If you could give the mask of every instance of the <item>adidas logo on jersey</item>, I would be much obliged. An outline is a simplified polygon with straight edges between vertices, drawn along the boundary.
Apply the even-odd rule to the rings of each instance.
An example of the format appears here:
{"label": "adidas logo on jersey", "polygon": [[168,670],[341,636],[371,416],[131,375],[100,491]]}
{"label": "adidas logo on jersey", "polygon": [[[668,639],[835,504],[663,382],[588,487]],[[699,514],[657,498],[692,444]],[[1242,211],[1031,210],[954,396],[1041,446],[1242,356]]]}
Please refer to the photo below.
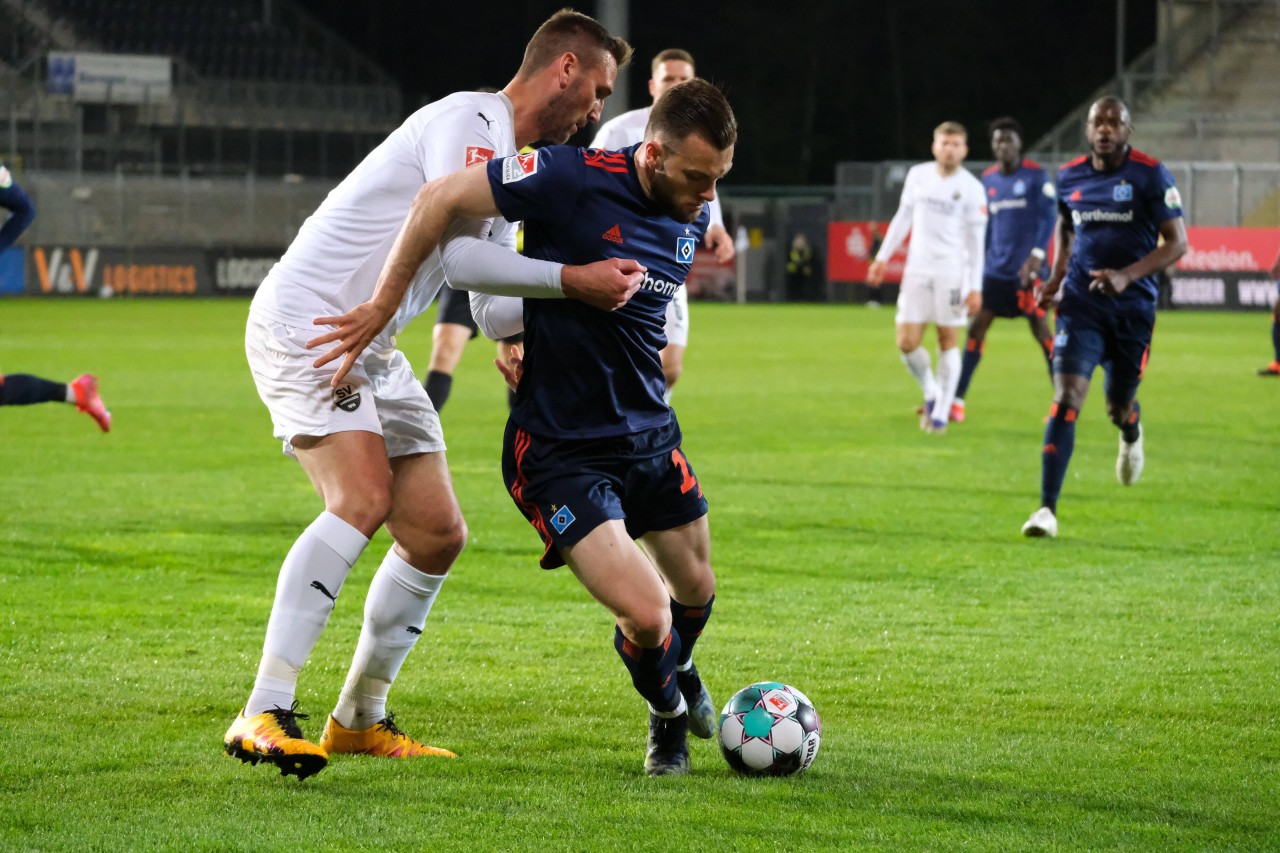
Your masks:
{"label": "adidas logo on jersey", "polygon": [[620,245],[624,243],[620,230],[619,225],[616,224],[602,234],[603,239]]}

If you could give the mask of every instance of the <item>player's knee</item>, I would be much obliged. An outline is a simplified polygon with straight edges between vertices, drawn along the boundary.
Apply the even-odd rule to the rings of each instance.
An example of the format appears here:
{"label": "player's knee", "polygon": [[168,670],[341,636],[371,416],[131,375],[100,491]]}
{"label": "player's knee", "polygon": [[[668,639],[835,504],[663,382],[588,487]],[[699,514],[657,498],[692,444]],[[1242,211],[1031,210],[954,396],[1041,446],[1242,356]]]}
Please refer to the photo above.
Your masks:
{"label": "player's knee", "polygon": [[715,593],[715,576],[709,563],[705,563],[684,582],[679,589],[675,590],[677,600],[683,603],[692,604],[704,603],[711,600]]}
{"label": "player's knee", "polygon": [[454,512],[443,515],[427,515],[404,517],[397,516],[387,521],[388,530],[399,546],[408,554],[409,562],[415,566],[439,570],[447,570],[460,554],[466,545],[468,534],[467,526],[460,512]]}
{"label": "player's knee", "polygon": [[329,490],[325,492],[326,509],[339,517],[369,537],[386,521],[390,513],[392,504],[390,484],[368,484],[359,488],[345,488],[338,490]]}
{"label": "player's knee", "polygon": [[671,631],[671,620],[669,606],[665,604],[661,607],[638,608],[619,617],[619,625],[624,635],[633,642],[644,648],[656,648],[664,642]]}

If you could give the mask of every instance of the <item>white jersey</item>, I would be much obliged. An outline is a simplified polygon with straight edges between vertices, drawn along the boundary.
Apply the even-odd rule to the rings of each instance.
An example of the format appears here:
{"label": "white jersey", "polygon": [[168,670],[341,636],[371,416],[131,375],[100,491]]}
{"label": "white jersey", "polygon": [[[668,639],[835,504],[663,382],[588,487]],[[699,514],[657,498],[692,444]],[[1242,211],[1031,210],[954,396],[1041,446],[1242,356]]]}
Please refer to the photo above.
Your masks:
{"label": "white jersey", "polygon": [[[254,298],[250,313],[296,327],[313,327],[316,317],[340,315],[369,299],[416,194],[425,183],[475,163],[516,154],[512,104],[504,94],[465,92],[448,96],[415,112],[331,191],[316,211],[306,220],[281,260],[272,268]],[[445,280],[438,249],[425,261],[414,276],[397,315],[371,348],[390,347],[390,337],[427,309]],[[488,229],[488,240],[514,246],[514,227],[497,218]]]}
{"label": "white jersey", "polygon": [[908,171],[899,206],[875,259],[887,262],[910,232],[911,239],[903,275],[963,275],[963,292],[981,290],[983,247],[987,218],[984,190],[979,180],[963,168],[946,177],[939,173],[936,163],[929,162],[915,165]]}
{"label": "white jersey", "polygon": [[[616,150],[637,144],[643,140],[652,106],[625,112],[602,124],[589,147],[610,150]],[[723,216],[718,196],[708,204],[709,225],[719,225],[723,228]]]}

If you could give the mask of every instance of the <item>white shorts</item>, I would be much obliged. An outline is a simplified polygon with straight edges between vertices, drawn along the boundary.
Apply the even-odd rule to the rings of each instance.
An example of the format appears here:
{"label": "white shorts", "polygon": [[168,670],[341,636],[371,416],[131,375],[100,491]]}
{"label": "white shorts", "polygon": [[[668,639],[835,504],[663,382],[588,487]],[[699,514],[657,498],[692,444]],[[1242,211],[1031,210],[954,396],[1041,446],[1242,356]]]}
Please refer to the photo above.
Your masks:
{"label": "white shorts", "polygon": [[668,344],[674,344],[687,347],[689,328],[689,319],[688,296],[686,288],[681,285],[676,291],[668,305],[666,314],[665,331]]}
{"label": "white shorts", "polygon": [[323,436],[350,431],[366,431],[383,436],[388,458],[446,450],[439,417],[404,355],[395,348],[374,352],[367,350],[337,390],[329,385],[341,362],[341,358],[317,369],[312,364],[319,352],[305,349],[305,341],[327,330],[303,325],[295,327],[250,315],[246,330],[246,352],[258,393],[272,415],[275,437],[283,442],[286,455],[295,456],[291,441],[296,436]]}
{"label": "white shorts", "polygon": [[963,297],[961,276],[911,273],[904,275],[897,303],[896,324],[920,324],[933,323],[938,326],[951,327],[967,326],[968,320],[968,310]]}

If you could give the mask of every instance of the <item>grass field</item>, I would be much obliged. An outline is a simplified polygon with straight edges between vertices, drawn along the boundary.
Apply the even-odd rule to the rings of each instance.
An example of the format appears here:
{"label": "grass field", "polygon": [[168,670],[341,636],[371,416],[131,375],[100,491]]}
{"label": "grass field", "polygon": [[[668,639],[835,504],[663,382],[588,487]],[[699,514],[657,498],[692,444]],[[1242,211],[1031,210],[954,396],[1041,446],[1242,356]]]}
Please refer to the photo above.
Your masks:
{"label": "grass field", "polygon": [[[566,572],[540,572],[538,541],[504,493],[497,467],[505,407],[489,344],[472,344],[443,415],[453,476],[472,535],[390,700],[409,733],[460,753],[458,761],[397,762],[341,757],[303,784],[225,757],[220,739],[251,687],[280,559],[321,506],[298,467],[280,454],[243,360],[244,302],[0,302],[0,370],[67,378],[93,369],[117,421],[109,436],[64,405],[0,410],[0,656],[0,849],[863,850],[1280,850],[1280,494],[1275,486],[1280,383],[1252,376],[1268,352],[1263,315],[1163,314],[1143,395],[1148,468],[1130,490],[1114,480],[1116,437],[1097,394],[1086,404],[1061,506],[1058,540],[1023,540],[1018,528],[1038,503],[1039,451],[1050,389],[1033,342],[1019,323],[997,323],[969,398],[969,421],[935,437],[916,429],[914,385],[892,350],[892,313],[849,307],[696,305],[686,376],[675,395],[689,454],[710,501],[719,600],[697,658],[718,703],[753,680],[782,679],[808,693],[822,715],[825,739],[811,771],[787,780],[736,778],[710,742],[694,741],[692,776],[650,780],[641,773],[645,713],[611,647],[612,622]],[[388,542],[380,535],[361,560],[299,684],[307,734],[317,738],[354,650],[367,583]],[[420,370],[426,366],[430,324],[424,319],[400,341]]]}

